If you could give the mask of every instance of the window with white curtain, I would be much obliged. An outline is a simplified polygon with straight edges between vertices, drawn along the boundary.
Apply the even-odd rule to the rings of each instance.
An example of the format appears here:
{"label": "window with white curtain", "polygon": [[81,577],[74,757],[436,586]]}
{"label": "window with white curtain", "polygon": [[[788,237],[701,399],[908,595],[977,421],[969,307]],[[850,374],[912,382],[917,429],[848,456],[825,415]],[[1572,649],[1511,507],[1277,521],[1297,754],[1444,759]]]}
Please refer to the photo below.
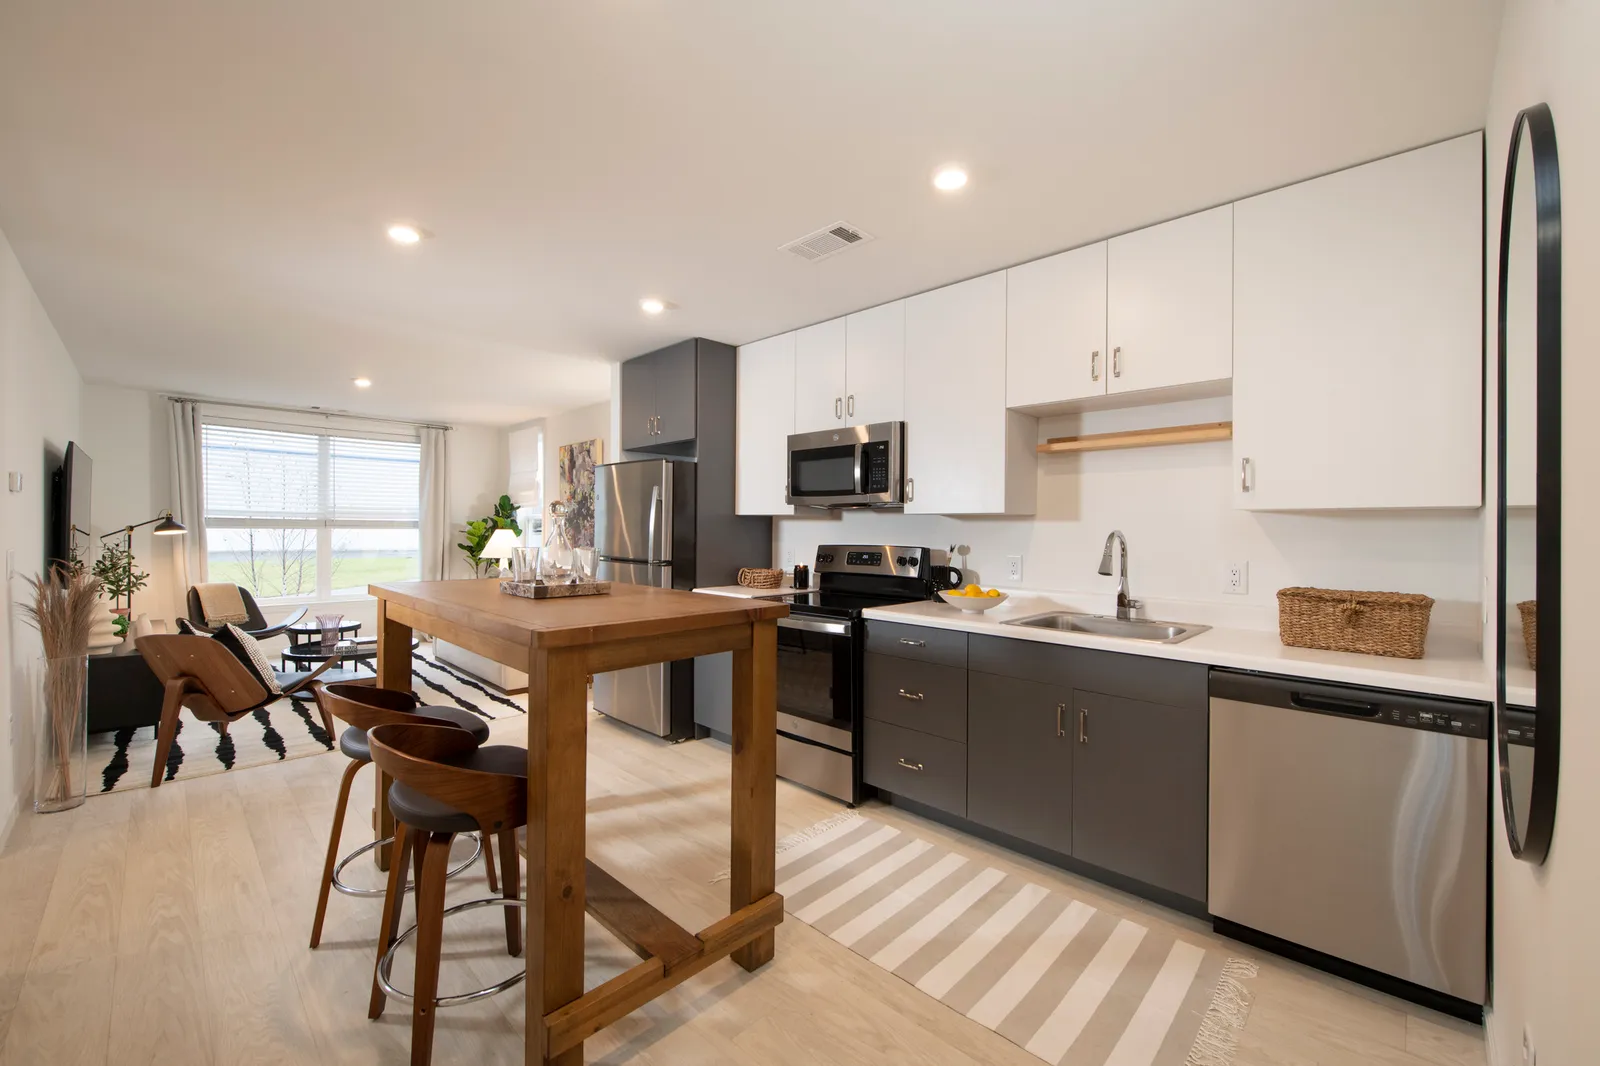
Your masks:
{"label": "window with white curtain", "polygon": [[416,579],[419,575],[420,448],[416,440],[206,421],[202,428],[202,455],[209,580],[235,582],[260,599],[327,599],[366,594],[368,583]]}

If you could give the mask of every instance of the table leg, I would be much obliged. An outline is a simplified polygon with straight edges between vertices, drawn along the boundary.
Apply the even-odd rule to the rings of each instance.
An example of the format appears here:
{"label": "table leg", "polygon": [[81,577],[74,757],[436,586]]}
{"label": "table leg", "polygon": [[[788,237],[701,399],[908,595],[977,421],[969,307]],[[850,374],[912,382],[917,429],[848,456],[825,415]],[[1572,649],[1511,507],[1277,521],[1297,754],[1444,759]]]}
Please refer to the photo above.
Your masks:
{"label": "table leg", "polygon": [[[738,911],[775,891],[776,721],[776,622],[753,622],[751,648],[733,652],[732,786],[730,911]],[[750,972],[774,958],[775,931],[769,931],[731,954],[734,961]]]}
{"label": "table leg", "polygon": [[[411,653],[412,631],[409,626],[387,619],[386,599],[378,598],[377,603],[377,683],[380,687],[412,692],[411,669]],[[394,820],[388,805],[388,791],[391,781],[387,774],[375,772],[374,828],[375,840],[394,836]],[[392,844],[374,849],[375,862],[380,870],[388,870],[391,858]]]}
{"label": "table leg", "polygon": [[526,1063],[533,1066],[583,1066],[582,1044],[555,1056],[547,1055],[546,1015],[583,995],[584,965],[587,674],[581,651],[557,649],[533,651],[529,663],[527,876],[525,917],[526,1009]]}

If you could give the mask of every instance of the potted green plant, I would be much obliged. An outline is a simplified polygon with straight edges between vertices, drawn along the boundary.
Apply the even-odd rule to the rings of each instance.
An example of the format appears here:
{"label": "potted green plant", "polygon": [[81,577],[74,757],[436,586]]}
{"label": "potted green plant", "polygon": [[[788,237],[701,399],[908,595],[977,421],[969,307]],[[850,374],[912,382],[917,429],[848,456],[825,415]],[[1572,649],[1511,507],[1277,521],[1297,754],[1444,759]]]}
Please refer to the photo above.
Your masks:
{"label": "potted green plant", "polygon": [[[110,597],[118,619],[116,632],[119,637],[126,636],[131,616],[131,602],[133,594],[146,586],[150,575],[138,569],[131,549],[114,541],[103,545],[101,554],[92,566],[92,576],[98,580],[105,595]],[[125,607],[121,605],[124,598],[128,602]]]}
{"label": "potted green plant", "polygon": [[520,537],[522,532],[515,518],[516,508],[509,495],[502,495],[497,502],[494,511],[485,517],[468,522],[465,529],[460,532],[467,539],[457,545],[465,555],[475,577],[481,576],[482,568],[490,562],[480,556],[490,537],[498,529],[507,528]]}

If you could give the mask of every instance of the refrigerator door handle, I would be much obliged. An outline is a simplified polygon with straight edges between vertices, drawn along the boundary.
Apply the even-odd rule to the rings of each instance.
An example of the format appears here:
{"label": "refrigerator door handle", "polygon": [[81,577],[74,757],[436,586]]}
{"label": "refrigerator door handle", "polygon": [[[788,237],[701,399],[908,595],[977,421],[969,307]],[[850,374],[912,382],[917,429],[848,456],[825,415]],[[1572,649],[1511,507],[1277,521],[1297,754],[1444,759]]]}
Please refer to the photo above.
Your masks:
{"label": "refrigerator door handle", "polygon": [[662,557],[657,553],[656,540],[656,533],[659,516],[662,494],[661,487],[657,485],[651,487],[651,499],[647,522],[647,537],[646,556],[648,562],[655,563]]}

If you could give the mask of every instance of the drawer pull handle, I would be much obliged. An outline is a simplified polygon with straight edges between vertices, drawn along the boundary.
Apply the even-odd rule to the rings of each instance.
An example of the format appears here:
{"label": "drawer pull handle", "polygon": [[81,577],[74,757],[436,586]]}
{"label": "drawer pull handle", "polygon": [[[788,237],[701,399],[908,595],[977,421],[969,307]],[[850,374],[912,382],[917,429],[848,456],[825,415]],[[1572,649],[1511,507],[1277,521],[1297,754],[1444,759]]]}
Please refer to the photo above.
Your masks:
{"label": "drawer pull handle", "polygon": [[904,638],[900,638],[898,643],[913,647],[926,647],[926,642],[922,640],[915,640]]}
{"label": "drawer pull handle", "polygon": [[1056,727],[1056,736],[1061,737],[1066,736],[1063,721],[1064,714],[1067,708],[1066,702],[1057,704]]}
{"label": "drawer pull handle", "polygon": [[916,771],[922,771],[924,768],[922,763],[912,763],[903,758],[897,760],[899,766]]}
{"label": "drawer pull handle", "polygon": [[1089,741],[1087,726],[1089,711],[1085,708],[1080,708],[1079,715],[1079,742],[1086,745]]}
{"label": "drawer pull handle", "polygon": [[922,701],[926,698],[923,693],[917,693],[909,692],[903,688],[898,690],[899,696],[905,699],[915,701]]}

